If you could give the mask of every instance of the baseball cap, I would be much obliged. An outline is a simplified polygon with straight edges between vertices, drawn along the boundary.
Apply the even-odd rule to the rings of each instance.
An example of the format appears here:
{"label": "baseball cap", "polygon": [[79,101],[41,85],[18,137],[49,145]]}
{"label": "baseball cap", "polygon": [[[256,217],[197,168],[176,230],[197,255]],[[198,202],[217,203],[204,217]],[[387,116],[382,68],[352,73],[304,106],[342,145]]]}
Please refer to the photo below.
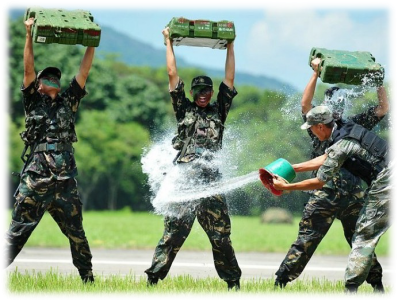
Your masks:
{"label": "baseball cap", "polygon": [[193,79],[191,83],[191,89],[195,87],[196,86],[208,86],[212,87],[213,85],[213,83],[210,77],[206,76],[198,76],[194,78]]}
{"label": "baseball cap", "polygon": [[37,78],[39,79],[43,77],[48,75],[52,75],[58,78],[59,79],[61,79],[61,72],[58,68],[54,67],[48,67],[38,72]]}
{"label": "baseball cap", "polygon": [[333,121],[333,115],[330,109],[326,106],[317,106],[313,108],[306,114],[306,121],[302,126],[301,124],[301,129],[307,129],[314,125],[321,124],[327,124]]}

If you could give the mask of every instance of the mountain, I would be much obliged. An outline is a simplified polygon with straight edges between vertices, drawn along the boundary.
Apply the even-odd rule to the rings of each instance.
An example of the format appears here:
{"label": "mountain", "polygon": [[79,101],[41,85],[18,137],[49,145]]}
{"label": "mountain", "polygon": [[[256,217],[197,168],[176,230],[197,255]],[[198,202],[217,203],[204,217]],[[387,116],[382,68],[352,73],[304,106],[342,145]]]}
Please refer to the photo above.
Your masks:
{"label": "mountain", "polygon": [[[165,56],[164,49],[158,49],[148,44],[128,36],[110,27],[105,26],[101,26],[101,41],[96,53],[100,56],[104,56],[108,53],[116,54],[116,59],[128,65],[157,67],[164,66],[165,62]],[[278,91],[288,94],[297,92],[295,88],[289,84],[270,77],[253,75],[248,73],[237,72],[235,76],[236,83],[240,85],[251,85],[262,89],[266,89]],[[224,76],[224,70],[217,70],[194,65],[187,62],[183,59],[177,56],[179,67],[193,67],[200,68],[210,76],[221,78]],[[11,9],[9,13],[10,20],[23,17],[26,10],[19,9]]]}

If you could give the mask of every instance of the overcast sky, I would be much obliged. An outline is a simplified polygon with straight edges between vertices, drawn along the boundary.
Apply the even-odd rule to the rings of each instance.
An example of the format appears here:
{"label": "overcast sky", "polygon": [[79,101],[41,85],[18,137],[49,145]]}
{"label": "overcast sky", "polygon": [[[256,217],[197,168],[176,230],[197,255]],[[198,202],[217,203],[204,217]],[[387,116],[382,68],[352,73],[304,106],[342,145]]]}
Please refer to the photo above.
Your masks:
{"label": "overcast sky", "polygon": [[[172,18],[182,16],[192,20],[205,19],[214,21],[227,20],[234,22],[237,35],[235,43],[236,65],[237,71],[273,77],[290,84],[300,91],[304,88],[311,74],[311,70],[307,63],[311,47],[353,51],[369,51],[386,70],[386,79],[390,80],[392,69],[390,65],[392,37],[396,35],[393,26],[395,11],[390,1],[379,0],[371,3],[367,1],[314,1],[310,0],[294,1],[280,0],[270,5],[253,3],[258,1],[247,0],[242,3],[231,3],[236,1],[161,1],[148,0],[141,3],[125,4],[126,1],[115,0],[101,4],[91,0],[84,2],[74,1],[63,2],[43,1],[35,1],[34,6],[30,1],[6,0],[9,8],[38,6],[52,8],[79,9],[86,9],[90,11],[99,25],[108,26],[159,49],[164,48],[161,31]],[[180,46],[175,48],[176,54],[188,61],[202,66],[223,69],[225,61],[225,50],[215,50],[208,48]],[[131,55],[135,55],[133,49]]]}

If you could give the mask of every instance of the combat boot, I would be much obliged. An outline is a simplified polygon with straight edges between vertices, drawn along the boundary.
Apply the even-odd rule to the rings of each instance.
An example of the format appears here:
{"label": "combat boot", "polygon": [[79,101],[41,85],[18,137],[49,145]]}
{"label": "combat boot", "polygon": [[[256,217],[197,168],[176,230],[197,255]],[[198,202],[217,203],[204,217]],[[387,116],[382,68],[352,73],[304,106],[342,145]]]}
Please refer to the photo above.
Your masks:
{"label": "combat boot", "polygon": [[358,289],[358,286],[356,285],[352,285],[352,284],[350,285],[345,285],[345,293],[350,294],[356,294]]}
{"label": "combat boot", "polygon": [[376,283],[371,283],[371,285],[373,288],[374,293],[378,293],[383,294],[385,293],[384,287],[381,281]]}
{"label": "combat boot", "polygon": [[239,291],[240,289],[240,282],[239,280],[235,280],[233,281],[226,281],[228,286],[228,291],[229,291],[235,288],[235,291]]}
{"label": "combat boot", "polygon": [[274,286],[275,289],[279,287],[280,288],[282,289],[286,287],[287,281],[282,280],[277,278],[275,281]]}
{"label": "combat boot", "polygon": [[148,276],[147,283],[147,287],[149,287],[156,286],[158,282],[159,278],[157,277],[152,276]]}
{"label": "combat boot", "polygon": [[81,278],[84,284],[91,283],[89,284],[94,283],[94,276],[90,275],[85,275],[87,276],[81,276]]}

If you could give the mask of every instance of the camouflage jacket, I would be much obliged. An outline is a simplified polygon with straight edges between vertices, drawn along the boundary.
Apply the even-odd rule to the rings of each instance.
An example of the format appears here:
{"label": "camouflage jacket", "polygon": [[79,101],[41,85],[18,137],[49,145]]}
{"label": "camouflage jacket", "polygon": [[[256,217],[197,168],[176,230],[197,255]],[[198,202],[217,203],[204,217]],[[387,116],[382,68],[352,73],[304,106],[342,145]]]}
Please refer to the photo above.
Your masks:
{"label": "camouflage jacket", "polygon": [[[361,179],[353,175],[348,171],[342,167],[339,172],[332,177],[330,181],[325,184],[324,187],[335,189],[340,189],[344,192],[350,192],[355,193],[361,186]],[[371,106],[368,110],[356,115],[348,117],[347,119],[356,123],[364,127],[369,130],[373,129],[383,118],[383,117],[380,118],[375,115],[375,110],[377,106]],[[326,150],[330,145],[330,141],[321,141],[308,129],[307,131],[310,136],[312,141],[313,149],[311,154],[311,158],[314,158],[324,154]],[[318,171],[314,171],[313,176],[316,177]],[[304,122],[306,120],[305,114],[303,115]]]}
{"label": "camouflage jacket", "polygon": [[176,88],[170,92],[173,107],[177,121],[177,134],[173,139],[173,147],[180,151],[177,162],[188,162],[200,156],[205,151],[216,151],[222,148],[222,140],[224,125],[232,103],[232,99],[237,95],[235,88],[231,89],[222,82],[219,87],[219,91],[217,97],[217,101],[208,105],[204,108],[197,106],[196,103],[192,102],[186,97],[184,89],[184,83],[180,80]]}
{"label": "camouflage jacket", "polygon": [[356,140],[352,138],[344,138],[339,140],[326,150],[328,156],[323,164],[319,169],[317,173],[317,178],[324,182],[332,179],[334,174],[338,172],[340,168],[347,159],[353,156],[355,156],[367,162],[372,166],[375,166],[380,161],[380,157],[375,156],[369,151],[362,147],[360,143]]}
{"label": "camouflage jacket", "polygon": [[[86,95],[86,91],[80,87],[75,78],[73,78],[68,88],[53,100],[48,96],[39,93],[37,80],[33,82],[26,88],[22,86],[21,90],[23,94],[23,102],[25,113],[25,126],[26,130],[21,133],[21,137],[25,144],[31,146],[37,144],[49,142],[66,143],[73,143],[77,141],[75,129],[75,118],[81,99]],[[45,151],[43,152],[35,152],[26,167],[24,171],[30,171],[38,174],[44,177],[52,176],[58,179],[65,179],[77,176],[77,169],[73,153],[67,151],[57,152]]]}

